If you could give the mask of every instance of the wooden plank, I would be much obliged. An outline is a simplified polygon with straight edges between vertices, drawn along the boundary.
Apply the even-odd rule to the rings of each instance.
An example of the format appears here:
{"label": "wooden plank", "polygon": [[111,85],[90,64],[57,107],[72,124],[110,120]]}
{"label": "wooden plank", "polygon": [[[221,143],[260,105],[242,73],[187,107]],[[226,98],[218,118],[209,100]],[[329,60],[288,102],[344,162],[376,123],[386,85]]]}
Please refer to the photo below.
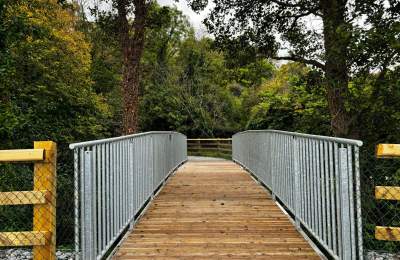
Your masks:
{"label": "wooden plank", "polygon": [[51,234],[49,232],[37,231],[32,231],[30,232],[1,232],[0,235],[0,247],[4,247],[27,246],[41,246],[46,245],[47,241],[48,241]]}
{"label": "wooden plank", "polygon": [[214,142],[212,143],[200,143],[202,144],[194,143],[188,143],[188,146],[230,146],[231,148],[231,144],[226,143],[222,143]]}
{"label": "wooden plank", "polygon": [[187,139],[187,141],[232,141],[232,138],[200,138],[198,139]]}
{"label": "wooden plank", "polygon": [[400,157],[400,144],[378,144],[376,150],[376,156],[379,158],[387,158],[396,157]]}
{"label": "wooden plank", "polygon": [[49,194],[47,191],[43,190],[39,191],[24,191],[4,192],[0,192],[0,204],[1,206],[6,205],[18,205],[39,204],[43,204],[47,203],[47,198]]}
{"label": "wooden plank", "polygon": [[280,209],[272,199],[270,194],[253,180],[250,175],[233,162],[225,161],[202,161],[185,163],[169,180],[149,207],[134,229],[123,241],[117,252],[112,258],[117,259],[266,259],[320,259],[318,255],[296,229],[288,218]]}
{"label": "wooden plank", "polygon": [[375,189],[375,197],[376,199],[385,200],[400,200],[400,187],[386,186],[376,186]]}
{"label": "wooden plank", "polygon": [[400,241],[400,227],[389,227],[377,226],[375,229],[375,237],[377,240],[392,241]]}
{"label": "wooden plank", "polygon": [[201,147],[193,148],[195,147],[191,147],[187,150],[197,150],[208,151],[206,150],[213,151],[219,151],[217,150],[226,151],[232,151],[227,149],[222,149],[215,147]]}
{"label": "wooden plank", "polygon": [[44,149],[20,149],[18,150],[0,150],[0,162],[29,162],[40,161],[44,160]]}
{"label": "wooden plank", "polygon": [[56,166],[57,148],[56,143],[50,141],[34,142],[34,148],[39,149],[45,149],[45,160],[42,162],[35,163],[34,170],[34,190],[37,191],[46,190],[49,192],[48,203],[41,205],[35,205],[33,211],[34,216],[33,219],[33,231],[39,231],[43,230],[51,232],[51,236],[46,246],[36,247],[33,248],[33,253],[34,259],[56,260],[56,176]]}

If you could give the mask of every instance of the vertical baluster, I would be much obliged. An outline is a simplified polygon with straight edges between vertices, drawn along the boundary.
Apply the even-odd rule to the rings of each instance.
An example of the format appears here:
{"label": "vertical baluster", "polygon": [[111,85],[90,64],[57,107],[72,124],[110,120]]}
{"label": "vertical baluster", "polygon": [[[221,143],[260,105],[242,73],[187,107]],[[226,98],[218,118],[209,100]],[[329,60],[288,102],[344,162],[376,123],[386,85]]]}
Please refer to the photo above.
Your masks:
{"label": "vertical baluster", "polygon": [[87,241],[85,235],[86,230],[85,225],[85,214],[87,210],[86,203],[86,198],[85,193],[87,182],[86,184],[86,179],[85,174],[87,165],[86,164],[86,155],[85,150],[86,149],[82,148],[79,150],[80,154],[80,182],[81,180],[80,187],[81,198],[80,207],[80,226],[81,242],[80,246],[81,254],[81,258],[83,259],[85,255],[86,251],[86,245]]}
{"label": "vertical baluster", "polygon": [[321,191],[321,176],[320,157],[319,140],[315,140],[315,158],[316,162],[315,166],[316,172],[315,170],[316,178],[316,196],[315,198],[317,202],[317,213],[318,235],[320,239],[323,237],[322,222],[322,218]]}
{"label": "vertical baluster", "polygon": [[113,141],[113,171],[112,175],[113,175],[112,187],[113,211],[113,239],[117,236],[118,228],[118,221],[117,196],[118,192],[117,187],[118,181],[117,177],[118,173],[118,156],[117,143]]}
{"label": "vertical baluster", "polygon": [[97,162],[96,164],[97,160],[96,146],[93,146],[92,149],[92,155],[91,153],[92,159],[92,173],[91,171],[92,179],[92,187],[91,192],[93,193],[92,198],[92,205],[91,203],[92,210],[92,217],[93,227],[92,225],[93,233],[93,246],[92,251],[93,249],[94,256],[97,256],[97,228],[98,230],[97,221],[97,198],[98,200],[97,193]]}
{"label": "vertical baluster", "polygon": [[319,141],[319,155],[320,161],[319,165],[321,173],[320,175],[321,177],[320,181],[321,191],[321,203],[322,209],[321,207],[322,215],[322,235],[321,239],[326,245],[327,243],[327,223],[326,219],[327,217],[326,210],[327,206],[326,197],[326,185],[325,178],[326,180],[325,172],[324,149],[323,145],[323,141]]}
{"label": "vertical baluster", "polygon": [[315,161],[314,163],[315,157],[315,153],[314,140],[310,139],[310,189],[311,210],[312,224],[312,228],[316,235],[317,233],[318,235],[318,227],[316,219],[317,215],[316,203],[315,198]]}
{"label": "vertical baluster", "polygon": [[332,233],[333,251],[334,251],[337,256],[339,253],[337,245],[339,239],[337,235],[336,212],[336,205],[337,207],[336,200],[335,190],[336,174],[335,176],[334,152],[333,143],[329,142],[329,168],[330,190],[330,194],[331,202],[330,200],[331,209],[332,215],[331,213]]}
{"label": "vertical baluster", "polygon": [[309,196],[310,198],[310,160],[309,143],[309,139],[305,139],[304,142],[304,153],[306,157],[305,160],[305,198],[305,202],[307,206],[306,215],[306,221],[308,226],[311,227],[311,220],[310,211],[311,206]]}
{"label": "vertical baluster", "polygon": [[94,239],[93,202],[93,164],[92,151],[85,151],[84,156],[84,173],[82,177],[84,178],[84,185],[85,185],[84,189],[85,193],[83,193],[84,203],[84,210],[82,210],[83,214],[83,228],[84,235],[82,239],[82,244],[83,246],[82,251],[83,255],[82,258],[87,259],[94,259],[95,255],[94,244]]}
{"label": "vertical baluster", "polygon": [[331,214],[331,205],[330,207],[331,199],[330,185],[329,164],[328,144],[329,143],[325,141],[323,142],[324,164],[325,183],[325,187],[326,201],[325,199],[326,207],[326,213],[327,233],[327,244],[329,248],[332,248],[332,236],[331,219],[332,215]]}
{"label": "vertical baluster", "polygon": [[342,242],[342,259],[347,260],[352,259],[352,247],[353,247],[351,239],[351,216],[350,211],[351,213],[350,204],[350,188],[349,184],[350,180],[350,176],[348,165],[348,153],[347,149],[342,146],[339,150],[339,160],[340,188],[341,208]]}
{"label": "vertical baluster", "polygon": [[107,237],[106,241],[108,246],[110,240],[111,240],[111,213],[111,198],[110,194],[111,186],[111,160],[110,149],[110,145],[108,142],[106,145],[106,159],[107,157],[106,164],[106,205],[107,217],[106,215],[107,221],[106,220],[107,226]]}
{"label": "vertical baluster", "polygon": [[97,209],[97,226],[96,230],[97,234],[97,244],[96,242],[97,248],[97,255],[100,255],[102,250],[102,210],[102,186],[101,182],[102,178],[101,152],[101,147],[100,145],[96,145],[96,154],[97,152],[96,158],[97,158],[95,163],[97,164],[96,174],[97,182],[97,186],[96,195],[97,199],[96,203]]}
{"label": "vertical baluster", "polygon": [[82,181],[80,178],[80,164],[82,164],[82,161],[80,159],[80,152],[81,148],[76,148],[73,150],[74,156],[74,251],[76,256],[76,260],[79,260],[80,248],[80,231],[81,229],[79,221],[80,221],[80,204],[79,195],[80,185]]}
{"label": "vertical baluster", "polygon": [[335,204],[336,210],[336,220],[337,230],[338,250],[338,256],[342,258],[342,244],[343,240],[341,232],[342,228],[341,223],[341,209],[340,188],[340,182],[339,155],[339,151],[338,144],[334,142],[334,152],[335,172],[335,188],[334,193],[336,197],[336,206]]}
{"label": "vertical baluster", "polygon": [[357,210],[356,208],[357,216],[357,220],[358,248],[358,259],[363,260],[363,237],[362,230],[363,232],[362,222],[361,201],[360,179],[359,156],[359,149],[356,145],[354,148],[354,158],[355,172],[356,192],[356,204]]}
{"label": "vertical baluster", "polygon": [[350,226],[351,242],[351,246],[352,258],[356,258],[356,231],[355,224],[354,203],[354,192],[353,169],[352,170],[353,163],[352,159],[353,153],[353,146],[349,145],[347,147],[347,160],[348,178],[349,188],[348,186],[349,196],[350,218]]}

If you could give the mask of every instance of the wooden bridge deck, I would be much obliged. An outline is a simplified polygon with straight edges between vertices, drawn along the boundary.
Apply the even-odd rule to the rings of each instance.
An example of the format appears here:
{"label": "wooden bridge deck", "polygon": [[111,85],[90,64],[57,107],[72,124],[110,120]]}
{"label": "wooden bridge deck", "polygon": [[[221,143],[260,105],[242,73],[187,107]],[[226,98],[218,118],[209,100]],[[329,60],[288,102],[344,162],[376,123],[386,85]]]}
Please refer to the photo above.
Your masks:
{"label": "wooden bridge deck", "polygon": [[125,239],[114,256],[114,259],[321,259],[308,243],[298,232],[286,216],[273,201],[269,193],[254,181],[248,173],[232,162],[228,161],[209,161],[205,162],[190,162],[181,167],[162,190],[133,230]]}

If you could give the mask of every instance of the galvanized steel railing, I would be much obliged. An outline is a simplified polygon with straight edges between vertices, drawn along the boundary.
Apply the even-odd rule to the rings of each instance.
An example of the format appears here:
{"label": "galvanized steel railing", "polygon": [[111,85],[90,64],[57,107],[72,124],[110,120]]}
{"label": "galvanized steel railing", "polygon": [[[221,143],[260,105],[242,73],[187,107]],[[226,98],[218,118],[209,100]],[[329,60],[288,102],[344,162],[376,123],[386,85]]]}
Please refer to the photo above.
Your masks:
{"label": "galvanized steel railing", "polygon": [[70,148],[74,150],[75,185],[75,249],[77,258],[86,260],[99,259],[105,256],[124,232],[135,219],[142,208],[153,196],[155,192],[163,183],[170,173],[187,160],[186,143],[186,136],[173,132],[150,132],[140,134],[87,142],[71,144]]}
{"label": "galvanized steel railing", "polygon": [[361,141],[338,138],[318,136],[271,130],[249,131],[239,133],[233,136],[233,159],[256,176],[288,210],[294,217],[297,226],[304,229],[310,235],[335,259],[363,259],[360,189],[359,154],[359,147],[363,145]]}

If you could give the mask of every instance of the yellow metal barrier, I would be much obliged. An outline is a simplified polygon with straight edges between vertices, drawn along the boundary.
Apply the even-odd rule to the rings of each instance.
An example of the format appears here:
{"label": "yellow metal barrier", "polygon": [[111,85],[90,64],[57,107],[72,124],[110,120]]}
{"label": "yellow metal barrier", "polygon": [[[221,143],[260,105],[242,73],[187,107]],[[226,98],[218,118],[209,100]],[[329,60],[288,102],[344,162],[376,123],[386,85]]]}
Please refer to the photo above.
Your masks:
{"label": "yellow metal barrier", "polygon": [[0,192],[0,206],[7,205],[22,205],[33,204],[33,231],[15,232],[0,232],[0,247],[27,246],[33,246],[33,258],[36,260],[51,260],[56,259],[56,164],[57,150],[56,143],[49,141],[42,141],[40,142],[34,142],[34,149],[16,150],[0,150],[0,162],[6,162],[10,163],[21,162],[34,162],[34,180],[33,191],[24,191]]}
{"label": "yellow metal barrier", "polygon": [[[391,227],[377,226],[375,229],[375,237],[377,240],[394,241],[400,241],[400,227]],[[382,186],[375,186],[375,198],[379,200],[400,200],[400,187]],[[376,154],[378,158],[389,158],[400,157],[400,144],[379,144],[376,150]]]}

